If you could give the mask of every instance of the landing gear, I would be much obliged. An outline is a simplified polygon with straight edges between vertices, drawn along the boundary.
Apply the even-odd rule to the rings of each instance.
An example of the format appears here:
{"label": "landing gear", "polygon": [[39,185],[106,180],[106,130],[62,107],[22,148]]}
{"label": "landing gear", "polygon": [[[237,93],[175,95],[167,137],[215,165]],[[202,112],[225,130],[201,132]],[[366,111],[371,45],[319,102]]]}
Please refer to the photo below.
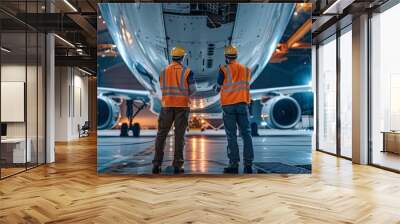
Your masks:
{"label": "landing gear", "polygon": [[125,137],[129,136],[128,132],[129,132],[128,124],[127,123],[123,123],[121,126],[120,131],[120,135],[121,137]]}
{"label": "landing gear", "polygon": [[132,129],[133,137],[138,137],[140,136],[140,132],[141,128],[139,123],[134,123],[131,129]]}
{"label": "landing gear", "polygon": [[[141,128],[139,123],[135,123],[132,125],[133,120],[139,113],[141,111],[147,106],[146,102],[139,100],[133,101],[135,100],[126,100],[127,109],[126,114],[126,115],[128,118],[129,122],[129,126],[127,127],[128,131],[132,129],[133,137],[139,137]],[[122,129],[123,127],[121,125],[121,137],[122,135]],[[136,108],[136,110],[134,113],[134,108]]]}

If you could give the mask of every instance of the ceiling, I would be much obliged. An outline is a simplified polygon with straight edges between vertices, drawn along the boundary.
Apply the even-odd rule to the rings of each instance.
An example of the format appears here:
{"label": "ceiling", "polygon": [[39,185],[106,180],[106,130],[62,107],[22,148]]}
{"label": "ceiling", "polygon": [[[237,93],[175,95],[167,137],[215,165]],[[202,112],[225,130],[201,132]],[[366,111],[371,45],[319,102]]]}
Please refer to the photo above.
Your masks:
{"label": "ceiling", "polygon": [[[3,45],[15,49],[13,55],[16,59],[18,56],[34,53],[40,46],[36,47],[34,43],[30,43],[32,37],[28,37],[28,43],[27,52],[23,52],[25,44],[25,38],[16,37],[21,33],[30,32],[55,32],[60,38],[56,37],[56,61],[57,65],[70,65],[72,61],[75,65],[88,70],[93,73],[96,73],[97,67],[96,61],[97,57],[97,37],[104,44],[108,44],[110,38],[106,31],[105,25],[98,19],[97,12],[97,3],[104,2],[136,2],[138,1],[104,0],[47,0],[47,6],[45,0],[0,0],[0,26],[3,33],[8,33],[4,35]],[[303,2],[312,3],[312,19],[313,23],[312,36],[314,39],[322,34],[337,21],[348,14],[354,14],[358,11],[363,11],[367,9],[377,7],[388,0],[306,0],[304,1],[290,1],[293,2]],[[289,25],[282,40],[283,43],[301,26],[310,15],[303,12],[298,14],[293,21]],[[290,49],[285,58],[292,61],[298,60],[303,62],[309,54],[308,49]],[[324,11],[331,6],[336,1],[345,1],[351,3],[342,9],[343,13],[338,15],[324,15]],[[311,37],[311,31],[302,37],[301,42],[307,42]],[[287,2],[289,1],[273,0],[267,2]],[[98,28],[99,37],[95,36]]]}
{"label": "ceiling", "polygon": [[41,33],[50,32],[56,34],[55,43],[56,65],[74,65],[88,71],[94,75],[96,72],[96,50],[97,46],[96,39],[97,15],[97,1],[93,0],[48,0],[47,6],[45,0],[0,0],[0,25],[2,33],[2,45],[11,50],[7,55],[14,60],[23,60],[21,56],[28,55],[28,59],[44,46],[38,46],[30,42],[37,42],[33,38]]}

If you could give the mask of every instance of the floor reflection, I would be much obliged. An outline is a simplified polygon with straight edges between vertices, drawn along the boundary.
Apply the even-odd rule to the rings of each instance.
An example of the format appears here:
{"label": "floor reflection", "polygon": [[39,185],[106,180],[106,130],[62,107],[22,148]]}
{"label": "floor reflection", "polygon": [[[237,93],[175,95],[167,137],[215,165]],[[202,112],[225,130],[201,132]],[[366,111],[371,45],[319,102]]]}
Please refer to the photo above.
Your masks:
{"label": "floor reflection", "polygon": [[[254,168],[260,173],[309,173],[311,170],[311,131],[310,134],[296,135],[283,135],[275,134],[253,138],[254,150],[255,155]],[[113,137],[98,137],[98,172],[103,173],[140,174],[150,174],[152,165],[151,162],[154,155],[154,137],[127,138]],[[186,141],[184,154],[185,162],[184,166],[185,173],[204,174],[220,174],[228,162],[226,151],[227,144],[224,136],[191,135],[186,137]],[[172,136],[167,139],[164,158],[163,171],[172,163],[174,151],[174,137]],[[241,140],[239,138],[239,146],[242,148]],[[240,153],[242,156],[242,149]]]}

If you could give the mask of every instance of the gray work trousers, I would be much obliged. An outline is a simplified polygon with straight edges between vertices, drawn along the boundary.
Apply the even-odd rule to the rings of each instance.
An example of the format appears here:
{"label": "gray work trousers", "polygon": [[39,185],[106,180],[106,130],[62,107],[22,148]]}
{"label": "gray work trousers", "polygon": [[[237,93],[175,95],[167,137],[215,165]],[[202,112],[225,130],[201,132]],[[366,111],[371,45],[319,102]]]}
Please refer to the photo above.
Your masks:
{"label": "gray work trousers", "polygon": [[183,152],[185,141],[185,134],[187,126],[188,126],[189,108],[185,107],[163,107],[159,115],[158,122],[158,130],[155,145],[155,153],[153,163],[153,165],[157,166],[161,166],[163,161],[164,153],[164,149],[167,136],[173,124],[174,124],[175,142],[174,158],[172,166],[179,167],[183,166],[184,161]]}

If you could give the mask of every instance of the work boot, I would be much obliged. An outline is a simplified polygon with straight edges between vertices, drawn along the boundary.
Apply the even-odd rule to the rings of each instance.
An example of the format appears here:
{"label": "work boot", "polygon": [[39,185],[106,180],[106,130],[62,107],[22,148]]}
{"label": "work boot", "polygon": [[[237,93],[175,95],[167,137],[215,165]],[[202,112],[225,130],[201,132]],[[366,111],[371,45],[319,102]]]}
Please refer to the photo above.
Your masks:
{"label": "work boot", "polygon": [[238,165],[234,164],[230,164],[229,166],[225,167],[223,172],[226,174],[237,174],[239,173],[239,169]]}
{"label": "work boot", "polygon": [[253,172],[252,166],[250,165],[246,165],[244,168],[244,169],[243,173],[248,174],[252,174]]}
{"label": "work boot", "polygon": [[160,174],[161,172],[161,166],[155,165],[154,164],[152,171],[153,174]]}
{"label": "work boot", "polygon": [[177,174],[184,173],[184,168],[182,167],[175,167],[174,165],[174,174]]}

